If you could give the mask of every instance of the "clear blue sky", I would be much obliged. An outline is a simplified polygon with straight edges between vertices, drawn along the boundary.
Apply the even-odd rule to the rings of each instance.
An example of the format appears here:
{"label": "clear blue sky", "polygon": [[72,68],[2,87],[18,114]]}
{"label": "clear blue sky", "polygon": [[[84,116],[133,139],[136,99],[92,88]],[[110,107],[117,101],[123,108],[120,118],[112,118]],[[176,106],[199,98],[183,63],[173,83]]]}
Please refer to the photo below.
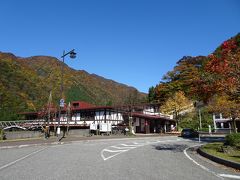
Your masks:
{"label": "clear blue sky", "polygon": [[143,92],[147,92],[149,87],[158,84],[162,77],[167,71],[171,70],[179,59],[186,55],[193,56],[210,54],[222,42],[240,32],[240,1],[236,0],[119,0],[37,0],[2,0],[0,4],[0,51],[7,52],[11,52],[18,56],[25,57],[40,55],[46,55],[60,58],[63,50],[70,50],[75,47],[78,57],[74,60],[67,58],[66,63],[71,67],[78,70],[82,69],[87,71],[134,87]]}

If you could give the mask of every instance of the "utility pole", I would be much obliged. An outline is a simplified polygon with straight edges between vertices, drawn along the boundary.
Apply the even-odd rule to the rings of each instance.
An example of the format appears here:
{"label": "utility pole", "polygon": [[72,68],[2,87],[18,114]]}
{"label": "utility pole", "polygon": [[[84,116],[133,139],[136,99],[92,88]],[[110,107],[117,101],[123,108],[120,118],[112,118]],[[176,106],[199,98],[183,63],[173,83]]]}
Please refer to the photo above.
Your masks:
{"label": "utility pole", "polygon": [[201,113],[201,109],[199,107],[198,111],[199,115],[199,121],[200,131],[202,128],[202,122]]}
{"label": "utility pole", "polygon": [[48,101],[48,113],[47,124],[46,129],[47,137],[51,136],[50,135],[50,129],[49,124],[51,117],[51,108],[50,110],[52,103],[52,93],[50,90],[50,93]]}

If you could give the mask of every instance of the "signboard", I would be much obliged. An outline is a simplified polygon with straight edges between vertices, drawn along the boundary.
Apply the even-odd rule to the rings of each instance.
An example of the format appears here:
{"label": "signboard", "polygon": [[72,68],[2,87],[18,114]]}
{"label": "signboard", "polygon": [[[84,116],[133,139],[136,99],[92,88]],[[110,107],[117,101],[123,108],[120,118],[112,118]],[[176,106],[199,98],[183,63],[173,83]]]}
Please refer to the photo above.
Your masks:
{"label": "signboard", "polygon": [[97,124],[90,124],[90,130],[97,130]]}
{"label": "signboard", "polygon": [[135,126],[140,126],[139,118],[136,118]]}
{"label": "signboard", "polygon": [[58,127],[57,130],[57,135],[60,135],[60,127]]}
{"label": "signboard", "polygon": [[142,119],[140,120],[141,124],[141,131],[144,132],[145,128],[145,119]]}
{"label": "signboard", "polygon": [[110,132],[112,129],[112,127],[110,123],[100,123],[100,124],[99,128],[100,132]]}
{"label": "signboard", "polygon": [[64,99],[60,99],[60,107],[64,107]]}

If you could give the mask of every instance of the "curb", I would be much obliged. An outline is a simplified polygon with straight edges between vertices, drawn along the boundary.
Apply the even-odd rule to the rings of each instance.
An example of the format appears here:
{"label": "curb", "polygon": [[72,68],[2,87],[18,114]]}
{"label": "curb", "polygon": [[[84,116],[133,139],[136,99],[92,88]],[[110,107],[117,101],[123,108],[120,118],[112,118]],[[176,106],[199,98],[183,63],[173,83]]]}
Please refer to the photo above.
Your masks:
{"label": "curb", "polygon": [[207,153],[200,149],[202,148],[200,146],[197,150],[198,153],[204,157],[205,157],[211,160],[220,164],[224,164],[223,165],[237,169],[240,169],[240,163],[235,162],[227,160],[211,155]]}
{"label": "curb", "polygon": [[127,137],[122,137],[106,138],[102,137],[100,138],[96,138],[90,139],[92,138],[80,139],[70,140],[66,141],[62,141],[58,142],[59,141],[41,142],[31,143],[27,144],[27,141],[20,141],[22,142],[26,142],[18,145],[11,145],[1,146],[1,142],[0,145],[0,150],[4,149],[19,148],[28,147],[32,147],[44,145],[57,145],[70,144],[76,142],[87,142],[102,141],[119,140],[132,139],[141,139],[153,137],[160,137],[158,136],[126,136]]}
{"label": "curb", "polygon": [[47,143],[43,143],[29,144],[16,145],[10,146],[6,146],[0,147],[0,151],[1,150],[7,149],[18,148],[33,147],[47,145],[58,145],[67,144],[64,142],[51,142]]}

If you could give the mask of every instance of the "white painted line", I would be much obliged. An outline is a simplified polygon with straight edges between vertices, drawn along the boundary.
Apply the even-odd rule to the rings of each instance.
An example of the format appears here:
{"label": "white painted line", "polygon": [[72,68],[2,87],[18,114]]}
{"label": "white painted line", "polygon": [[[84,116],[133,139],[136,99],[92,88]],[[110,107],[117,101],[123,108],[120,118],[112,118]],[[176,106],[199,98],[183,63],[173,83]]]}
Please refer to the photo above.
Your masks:
{"label": "white painted line", "polygon": [[114,152],[112,153],[117,152],[124,152],[129,150],[115,150],[105,149],[101,152]]}
{"label": "white painted line", "polygon": [[147,143],[139,143],[135,142],[132,144],[137,145],[145,145]]}
{"label": "white painted line", "polygon": [[137,145],[135,144],[136,145],[129,144],[131,145],[124,144],[120,144],[121,146],[130,147],[139,147],[144,145]]}
{"label": "white painted line", "polygon": [[[122,153],[127,151],[129,150],[122,150],[114,151],[106,149],[103,149],[101,152],[101,156],[103,159],[105,161],[109,159]],[[117,152],[117,153],[107,157],[104,156],[104,152]]]}
{"label": "white painted line", "polygon": [[240,176],[228,174],[219,174],[219,176],[228,178],[233,179],[240,179]]}
{"label": "white painted line", "polygon": [[[109,148],[119,149],[117,150],[107,149],[103,149],[101,152],[101,156],[103,159],[105,161],[120,154],[124,152],[126,152],[132,149],[133,149],[147,145],[152,144],[166,142],[174,142],[179,141],[179,139],[175,139],[173,140],[169,140],[153,141],[148,141],[144,143],[140,143],[134,142],[130,144],[121,144],[114,146],[109,146]],[[114,154],[110,156],[106,157],[104,156],[104,152],[117,153],[115,154]]]}
{"label": "white painted line", "polygon": [[117,153],[111,156],[106,157],[108,158],[104,157],[103,153],[101,153],[101,156],[103,159],[105,161],[120,154],[126,151],[122,151],[122,152]]}
{"label": "white painted line", "polygon": [[113,146],[109,146],[116,149],[133,149],[138,147],[123,147]]}
{"label": "white painted line", "polygon": [[48,147],[44,147],[46,148],[43,148],[39,150],[33,152],[25,156],[20,158],[5,165],[0,167],[0,171],[1,170],[10,166],[17,163],[18,162],[23,160],[29,157],[42,151],[46,149]]}
{"label": "white painted line", "polygon": [[194,147],[202,145],[203,144],[199,144],[197,145],[196,145],[189,147],[185,149],[184,149],[183,153],[184,151],[185,156],[195,164],[200,167],[204,170],[205,170],[210,173],[211,173],[221,179],[225,179],[216,173],[210,170],[206,167],[200,164],[194,160],[187,154],[187,150]]}
{"label": "white painted line", "polygon": [[29,145],[20,145],[17,147],[21,148],[25,147],[29,147]]}
{"label": "white painted line", "polygon": [[66,143],[63,142],[54,142],[50,143],[46,143],[32,144],[21,145],[11,146],[6,146],[0,147],[0,150],[11,149],[18,148],[33,147],[38,146],[53,145],[62,145]]}

